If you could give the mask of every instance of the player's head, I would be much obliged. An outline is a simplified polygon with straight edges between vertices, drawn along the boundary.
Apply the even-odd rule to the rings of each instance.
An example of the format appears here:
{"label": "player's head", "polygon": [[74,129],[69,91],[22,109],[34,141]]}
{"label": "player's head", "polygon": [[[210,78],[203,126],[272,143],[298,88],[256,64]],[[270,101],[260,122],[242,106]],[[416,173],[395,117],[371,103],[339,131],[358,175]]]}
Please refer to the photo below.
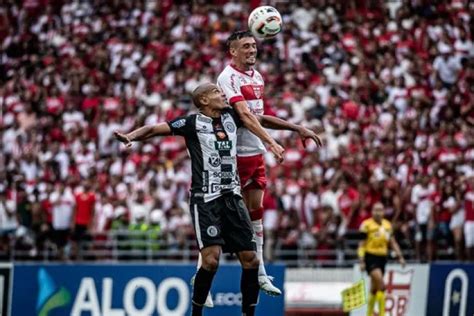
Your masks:
{"label": "player's head", "polygon": [[204,83],[195,88],[192,94],[192,98],[193,102],[198,109],[202,110],[206,108],[213,110],[218,110],[227,107],[225,96],[220,88],[216,85],[212,83]]}
{"label": "player's head", "polygon": [[384,215],[384,207],[382,203],[378,202],[374,204],[372,208],[372,215],[373,219],[377,221],[381,221],[383,219]]}
{"label": "player's head", "polygon": [[254,37],[250,31],[237,31],[230,35],[227,41],[227,46],[228,50],[232,57],[233,62],[239,66],[244,66],[249,67],[255,65],[256,62],[257,48],[256,42]]}

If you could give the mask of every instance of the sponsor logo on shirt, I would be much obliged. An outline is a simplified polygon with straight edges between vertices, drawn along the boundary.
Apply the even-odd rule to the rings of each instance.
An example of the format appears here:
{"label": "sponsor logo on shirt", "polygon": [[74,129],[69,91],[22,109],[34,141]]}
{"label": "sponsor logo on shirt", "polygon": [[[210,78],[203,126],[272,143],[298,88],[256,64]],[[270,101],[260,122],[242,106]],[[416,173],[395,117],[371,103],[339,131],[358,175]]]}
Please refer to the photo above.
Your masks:
{"label": "sponsor logo on shirt", "polygon": [[225,141],[214,141],[215,149],[220,151],[223,150],[231,150],[232,148],[232,141],[227,140]]}
{"label": "sponsor logo on shirt", "polygon": [[171,124],[173,128],[179,128],[184,126],[185,124],[185,119],[181,119],[179,120],[178,120],[174,122]]}
{"label": "sponsor logo on shirt", "polygon": [[[201,116],[197,116],[199,117],[197,118],[199,122],[200,121],[206,123],[212,123],[212,119],[205,117]],[[205,126],[204,127],[205,129]]]}
{"label": "sponsor logo on shirt", "polygon": [[235,184],[225,184],[211,183],[211,193],[219,192],[220,190],[233,189],[235,188]]}
{"label": "sponsor logo on shirt", "polygon": [[213,172],[213,177],[226,178],[234,178],[236,174],[234,172],[226,171],[221,171],[217,172]]}

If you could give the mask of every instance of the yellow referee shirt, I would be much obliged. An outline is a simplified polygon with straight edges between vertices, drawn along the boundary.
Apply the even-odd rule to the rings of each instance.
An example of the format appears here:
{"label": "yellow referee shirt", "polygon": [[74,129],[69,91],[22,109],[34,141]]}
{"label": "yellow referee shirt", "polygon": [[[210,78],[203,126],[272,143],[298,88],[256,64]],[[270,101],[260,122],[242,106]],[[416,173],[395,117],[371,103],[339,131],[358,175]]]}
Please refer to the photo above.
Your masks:
{"label": "yellow referee shirt", "polygon": [[373,255],[384,256],[388,255],[388,244],[392,234],[392,228],[391,224],[387,219],[383,219],[381,224],[378,224],[372,217],[362,222],[359,230],[367,234],[367,237],[365,247],[365,252]]}

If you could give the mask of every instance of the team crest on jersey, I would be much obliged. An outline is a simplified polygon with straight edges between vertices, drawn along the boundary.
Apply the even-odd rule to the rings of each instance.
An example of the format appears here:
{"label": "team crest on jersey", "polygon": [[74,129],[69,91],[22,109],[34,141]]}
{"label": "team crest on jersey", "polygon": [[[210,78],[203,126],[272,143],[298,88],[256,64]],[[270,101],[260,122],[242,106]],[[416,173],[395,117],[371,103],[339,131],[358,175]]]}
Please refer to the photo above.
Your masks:
{"label": "team crest on jersey", "polygon": [[229,121],[229,122],[224,123],[224,126],[225,130],[229,133],[234,133],[236,128],[235,124]]}
{"label": "team crest on jersey", "polygon": [[263,87],[259,85],[253,85],[253,88],[254,94],[257,99],[261,98],[261,97],[263,93]]}
{"label": "team crest on jersey", "polygon": [[221,164],[221,160],[220,156],[216,155],[212,155],[214,156],[209,157],[208,161],[211,166],[215,167],[219,167]]}

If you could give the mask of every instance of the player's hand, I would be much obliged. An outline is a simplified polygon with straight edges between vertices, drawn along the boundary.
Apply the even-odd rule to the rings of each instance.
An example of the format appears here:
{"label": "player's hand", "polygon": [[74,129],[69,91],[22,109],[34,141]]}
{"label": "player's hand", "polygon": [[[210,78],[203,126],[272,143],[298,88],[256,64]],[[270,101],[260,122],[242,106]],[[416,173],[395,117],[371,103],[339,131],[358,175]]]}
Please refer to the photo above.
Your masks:
{"label": "player's hand", "polygon": [[121,133],[117,131],[114,132],[114,137],[119,141],[123,143],[126,147],[126,148],[130,148],[132,144],[129,138],[126,134]]}
{"label": "player's hand", "polygon": [[364,261],[360,261],[359,264],[361,272],[364,272],[365,270],[365,262]]}
{"label": "player's hand", "polygon": [[276,142],[272,142],[274,143],[270,144],[270,152],[271,150],[278,163],[280,163],[282,162],[284,158],[283,159],[284,148],[277,143]]}
{"label": "player's hand", "polygon": [[318,147],[321,147],[322,145],[322,141],[320,137],[316,133],[309,129],[302,126],[300,126],[297,131],[302,141],[304,147],[306,148],[306,143],[304,142],[308,139],[312,139]]}
{"label": "player's hand", "polygon": [[399,257],[399,262],[403,269],[404,267],[405,269],[406,263],[406,262],[404,258],[402,256],[400,259]]}

